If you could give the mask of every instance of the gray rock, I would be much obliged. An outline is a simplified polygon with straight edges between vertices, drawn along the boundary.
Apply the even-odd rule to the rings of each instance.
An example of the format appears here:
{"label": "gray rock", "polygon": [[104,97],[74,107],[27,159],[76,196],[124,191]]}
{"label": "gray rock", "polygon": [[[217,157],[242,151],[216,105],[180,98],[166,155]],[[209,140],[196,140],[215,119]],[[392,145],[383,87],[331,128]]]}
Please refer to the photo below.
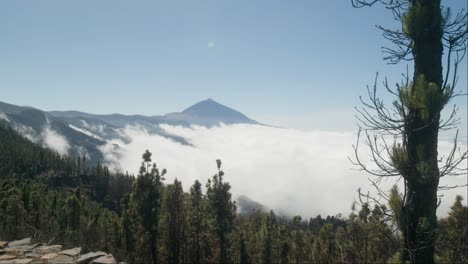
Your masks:
{"label": "gray rock", "polygon": [[11,242],[9,242],[9,247],[13,247],[18,246],[27,245],[31,244],[31,238],[25,238],[25,239],[13,241]]}
{"label": "gray rock", "polygon": [[0,260],[7,260],[16,258],[16,257],[15,255],[7,254],[3,254],[5,255],[0,255]]}
{"label": "gray rock", "polygon": [[[35,248],[43,244],[36,244],[38,243],[31,245],[26,244],[24,245],[18,245],[4,248],[3,251],[8,252],[16,252],[15,254],[19,255],[24,255],[24,253],[28,253],[32,251]],[[21,254],[20,253],[21,251]]]}
{"label": "gray rock", "polygon": [[59,251],[59,254],[71,256],[75,256],[79,255],[81,251],[81,247],[77,247],[77,248],[70,249],[61,251],[60,253]]}
{"label": "gray rock", "polygon": [[25,246],[29,249],[33,249],[37,247],[45,245],[42,243],[34,243],[36,244]]}
{"label": "gray rock", "polygon": [[50,253],[43,255],[41,258],[41,260],[49,260],[54,258],[58,256],[58,254],[56,253]]}
{"label": "gray rock", "polygon": [[88,263],[93,260],[102,256],[105,256],[106,254],[105,252],[99,251],[97,252],[90,252],[83,255],[77,260],[77,263],[81,264],[82,263]]}
{"label": "gray rock", "polygon": [[61,251],[62,247],[61,245],[52,245],[50,246],[40,246],[34,249],[33,252],[39,254],[57,253]]}
{"label": "gray rock", "polygon": [[1,259],[0,264],[27,264],[32,262],[34,260],[32,259],[14,259],[10,260],[2,260]]}
{"label": "gray rock", "polygon": [[14,255],[17,256],[23,256],[25,254],[25,250],[21,248],[8,248],[8,247],[2,250],[3,253]]}
{"label": "gray rock", "polygon": [[40,258],[41,256],[40,254],[34,253],[29,253],[25,254],[25,257],[30,258]]}
{"label": "gray rock", "polygon": [[115,259],[112,255],[113,254],[110,254],[103,256],[96,259],[91,262],[93,264],[116,264],[116,260]]}
{"label": "gray rock", "polygon": [[6,241],[0,241],[0,248],[3,248],[7,246],[8,244],[8,242]]}
{"label": "gray rock", "polygon": [[47,261],[47,263],[62,264],[72,264],[76,263],[73,259],[72,257],[64,255],[59,255]]}

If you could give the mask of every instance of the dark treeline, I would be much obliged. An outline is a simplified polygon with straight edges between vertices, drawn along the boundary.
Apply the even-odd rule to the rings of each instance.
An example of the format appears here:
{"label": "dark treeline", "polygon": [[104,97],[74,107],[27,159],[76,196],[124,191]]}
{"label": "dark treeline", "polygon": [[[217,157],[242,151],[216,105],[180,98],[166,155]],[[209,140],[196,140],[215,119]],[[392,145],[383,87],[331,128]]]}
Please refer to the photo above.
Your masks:
{"label": "dark treeline", "polygon": [[[75,159],[61,156],[54,152],[32,143],[3,124],[0,128],[0,238],[10,240],[29,236],[38,241],[63,244],[67,246],[81,246],[86,250],[102,250],[110,252],[120,260],[132,263],[379,263],[398,262],[401,245],[401,235],[387,214],[385,206],[364,204],[357,209],[353,204],[351,214],[347,217],[336,216],[314,217],[307,220],[297,216],[290,218],[275,215],[273,211],[267,213],[256,210],[247,215],[239,215],[223,171],[221,161],[217,160],[213,176],[205,185],[196,180],[188,190],[184,190],[180,181],[168,178],[165,170],[161,170],[152,162],[149,150],[143,154],[143,160],[137,177],[126,174],[110,174],[108,168],[99,164],[94,167],[87,166],[85,156]],[[438,262],[467,262],[467,208],[458,196],[448,217],[439,221],[439,238],[436,245]]]}
{"label": "dark treeline", "polygon": [[58,189],[71,191],[77,188],[95,201],[101,203],[105,207],[114,211],[120,212],[120,201],[124,194],[131,192],[135,176],[127,174],[115,173],[111,176],[108,167],[102,165],[98,161],[96,166],[88,166],[86,156],[78,157],[74,159],[67,156],[62,156],[52,150],[44,148],[38,144],[34,144],[26,138],[20,136],[6,124],[0,121],[0,176],[4,179],[10,177],[21,181],[32,180],[38,183],[42,183],[52,189]]}

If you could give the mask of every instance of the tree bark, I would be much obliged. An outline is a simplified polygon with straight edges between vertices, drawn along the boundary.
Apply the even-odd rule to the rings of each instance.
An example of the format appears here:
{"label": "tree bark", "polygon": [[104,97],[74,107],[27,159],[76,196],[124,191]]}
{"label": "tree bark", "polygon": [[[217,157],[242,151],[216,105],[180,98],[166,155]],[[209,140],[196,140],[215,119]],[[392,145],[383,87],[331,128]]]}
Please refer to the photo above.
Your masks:
{"label": "tree bark", "polygon": [[[404,260],[408,260],[412,263],[434,263],[434,245],[436,237],[437,219],[436,213],[437,205],[437,191],[439,183],[438,154],[438,137],[440,114],[443,107],[442,100],[435,100],[435,103],[431,102],[424,105],[410,106],[408,110],[408,120],[406,120],[405,131],[407,138],[406,148],[408,156],[408,175],[404,175],[407,185],[406,201],[403,210],[406,216],[406,225],[403,233],[405,237],[405,248],[403,254]],[[412,51],[414,59],[414,72],[413,85],[410,93],[415,96],[417,83],[423,78],[429,84],[435,84],[438,90],[437,96],[443,98],[442,83],[442,21],[440,0],[412,0],[412,4],[406,16],[413,16],[412,20],[402,21],[412,28],[409,36],[413,42]],[[425,92],[430,93],[427,89]]]}

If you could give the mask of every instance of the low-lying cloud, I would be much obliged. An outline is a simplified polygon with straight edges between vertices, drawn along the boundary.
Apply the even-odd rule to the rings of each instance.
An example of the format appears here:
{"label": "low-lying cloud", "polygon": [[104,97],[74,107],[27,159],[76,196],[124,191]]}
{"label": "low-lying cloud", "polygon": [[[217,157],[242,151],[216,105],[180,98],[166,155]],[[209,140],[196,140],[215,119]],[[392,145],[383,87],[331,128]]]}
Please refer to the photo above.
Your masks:
{"label": "low-lying cloud", "polygon": [[46,125],[42,131],[41,136],[43,144],[48,147],[56,151],[61,155],[67,155],[70,148],[70,145],[65,137],[60,134],[54,130],[50,128],[50,126]]}
{"label": "low-lying cloud", "polygon": [[13,128],[20,134],[32,142],[40,144],[45,147],[49,148],[55,151],[61,155],[67,155],[70,148],[70,145],[65,137],[54,130],[48,125],[43,128],[40,134],[38,133],[31,127],[19,124],[14,124]]}
{"label": "low-lying cloud", "polygon": [[[153,154],[152,159],[161,168],[167,168],[166,184],[172,182],[176,177],[183,182],[184,189],[188,190],[196,178],[204,184],[216,171],[216,159],[222,159],[226,181],[231,183],[233,196],[245,195],[272,209],[291,215],[301,214],[304,218],[319,214],[324,215],[349,214],[351,205],[357,195],[356,190],[361,187],[365,190],[370,189],[369,175],[356,170],[347,158],[353,154],[352,146],[356,139],[356,132],[302,131],[255,125],[235,124],[209,128],[196,126],[188,127],[161,125],[162,129],[168,133],[186,138],[192,145],[185,145],[155,134],[151,134],[139,127],[128,127],[120,132],[133,139],[127,144],[118,140],[112,142],[121,146],[118,150],[110,145],[101,149],[108,160],[114,163],[118,160],[122,169],[136,174],[141,162],[141,154],[148,148]],[[446,191],[438,215],[446,215],[454,199],[456,193],[465,193],[465,189]],[[442,179],[440,184],[466,184],[466,176]],[[441,153],[447,152],[452,144],[441,142]],[[390,186],[394,183],[389,180],[383,185]]]}

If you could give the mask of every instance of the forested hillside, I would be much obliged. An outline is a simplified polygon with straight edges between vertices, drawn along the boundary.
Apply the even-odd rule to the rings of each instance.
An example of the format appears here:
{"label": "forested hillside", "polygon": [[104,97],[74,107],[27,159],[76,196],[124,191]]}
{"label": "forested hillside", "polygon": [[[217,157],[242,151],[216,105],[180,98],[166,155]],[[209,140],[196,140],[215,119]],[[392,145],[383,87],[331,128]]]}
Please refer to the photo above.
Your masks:
{"label": "forested hillside", "polygon": [[[80,246],[87,250],[101,250],[112,253],[117,259],[131,263],[322,263],[384,263],[398,261],[401,235],[386,213],[386,205],[372,207],[366,203],[359,208],[352,204],[352,212],[346,217],[339,215],[306,219],[296,216],[291,219],[276,216],[274,212],[265,213],[255,210],[246,215],[238,216],[228,182],[230,175],[223,173],[221,160],[217,160],[214,175],[207,183],[194,182],[190,190],[183,190],[181,182],[152,163],[150,151],[144,153],[139,175],[113,174],[104,166],[88,167],[85,156],[74,160],[32,143],[3,123],[0,127],[0,238],[10,240],[30,236],[35,240],[63,244],[67,247]],[[440,262],[467,262],[467,209],[458,197],[449,216],[439,221],[436,259]],[[312,200],[310,206],[315,206]]]}

